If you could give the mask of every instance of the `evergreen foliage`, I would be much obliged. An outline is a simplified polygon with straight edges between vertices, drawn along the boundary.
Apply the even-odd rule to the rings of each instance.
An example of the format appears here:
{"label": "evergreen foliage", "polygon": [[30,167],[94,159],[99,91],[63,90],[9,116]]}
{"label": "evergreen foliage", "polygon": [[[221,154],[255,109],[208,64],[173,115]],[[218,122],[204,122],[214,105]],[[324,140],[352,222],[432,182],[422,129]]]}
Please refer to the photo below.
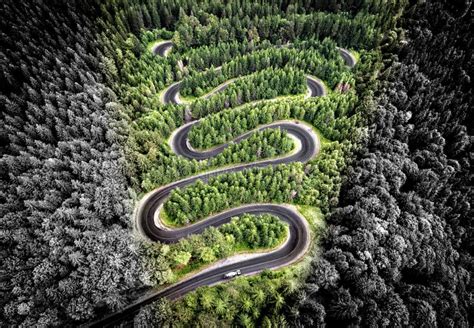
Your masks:
{"label": "evergreen foliage", "polygon": [[231,221],[216,228],[212,227],[208,228],[202,233],[198,235],[193,235],[176,243],[171,245],[156,243],[143,243],[143,256],[147,257],[146,266],[147,272],[150,272],[150,282],[156,285],[160,285],[174,282],[184,275],[217,261],[242,252],[248,252],[260,249],[268,249],[278,246],[287,236],[287,225],[278,218],[269,214],[255,215],[245,214],[240,217],[231,218]]}
{"label": "evergreen foliage", "polygon": [[320,259],[315,259],[305,285],[289,302],[297,304],[287,312],[297,325],[310,326],[348,326],[361,325],[368,326],[469,327],[473,325],[472,282],[473,262],[472,235],[472,185],[470,180],[472,143],[472,91],[469,74],[472,63],[472,21],[463,9],[452,3],[427,2],[410,8],[403,21],[407,31],[408,46],[385,49],[396,54],[381,75],[386,79],[379,92],[376,111],[366,147],[361,152],[349,172],[347,181],[343,184],[338,205],[328,218],[329,229],[322,245],[324,251]]}
{"label": "evergreen foliage", "polygon": [[114,311],[128,302],[129,291],[140,285],[141,268],[137,256],[131,250],[132,243],[129,218],[132,208],[125,171],[125,160],[122,148],[124,122],[117,111],[116,95],[100,81],[98,47],[94,33],[94,9],[63,1],[31,1],[27,2],[7,1],[0,6],[0,24],[2,47],[0,51],[1,81],[0,108],[1,141],[0,242],[0,320],[4,326],[60,326],[92,319],[98,311]]}

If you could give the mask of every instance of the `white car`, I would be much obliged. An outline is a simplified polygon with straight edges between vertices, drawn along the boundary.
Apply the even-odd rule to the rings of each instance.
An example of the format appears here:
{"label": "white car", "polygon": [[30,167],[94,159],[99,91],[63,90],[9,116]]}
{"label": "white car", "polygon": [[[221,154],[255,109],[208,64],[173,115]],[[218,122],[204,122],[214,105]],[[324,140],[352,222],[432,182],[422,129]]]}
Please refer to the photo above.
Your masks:
{"label": "white car", "polygon": [[237,271],[232,271],[225,274],[224,277],[225,278],[229,279],[237,276],[241,275],[241,271],[239,270],[235,270]]}

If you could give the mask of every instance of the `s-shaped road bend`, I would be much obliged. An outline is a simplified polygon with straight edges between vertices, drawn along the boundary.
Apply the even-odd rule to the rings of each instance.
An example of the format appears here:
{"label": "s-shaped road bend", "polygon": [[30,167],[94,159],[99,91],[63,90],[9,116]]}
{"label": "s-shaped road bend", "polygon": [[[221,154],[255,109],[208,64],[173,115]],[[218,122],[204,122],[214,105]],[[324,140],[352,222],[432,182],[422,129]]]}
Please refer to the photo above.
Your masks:
{"label": "s-shaped road bend", "polygon": [[[272,252],[255,254],[242,261],[224,265],[217,264],[208,269],[170,286],[164,289],[156,290],[151,292],[120,311],[107,316],[89,325],[91,327],[109,327],[119,323],[135,314],[143,306],[163,297],[175,299],[201,286],[213,285],[225,280],[224,273],[239,269],[244,276],[258,273],[266,269],[279,268],[298,261],[308,250],[310,243],[310,235],[308,223],[294,208],[290,206],[271,204],[253,204],[240,206],[223,212],[188,226],[176,229],[165,227],[159,219],[159,213],[163,204],[174,189],[183,188],[199,180],[206,182],[212,177],[223,173],[238,172],[250,168],[272,166],[280,164],[296,162],[307,162],[319,152],[320,144],[317,136],[310,127],[295,121],[281,121],[259,127],[236,138],[232,142],[238,142],[247,138],[255,131],[271,128],[279,128],[284,131],[297,142],[298,146],[296,150],[288,156],[254,162],[206,172],[174,182],[156,189],[146,195],[139,203],[135,212],[136,226],[139,231],[151,240],[166,243],[174,243],[191,234],[198,234],[210,226],[218,226],[230,222],[231,218],[247,213],[252,214],[272,214],[288,224],[289,228],[289,236],[284,244]],[[190,159],[204,160],[214,157],[220,153],[227,147],[228,143],[203,152],[194,149],[189,145],[188,136],[190,129],[200,121],[192,121],[177,129],[170,138],[170,146],[175,153]],[[322,96],[326,94],[325,86],[319,79],[307,76],[307,83],[310,97]],[[180,82],[177,82],[166,90],[162,98],[165,103],[181,103],[179,96]],[[163,56],[167,54],[172,46],[172,42],[166,41],[158,44],[152,49],[153,53]],[[355,63],[355,59],[347,50],[338,48],[348,66],[352,67]],[[212,93],[218,92],[224,89],[226,84],[215,89]]]}

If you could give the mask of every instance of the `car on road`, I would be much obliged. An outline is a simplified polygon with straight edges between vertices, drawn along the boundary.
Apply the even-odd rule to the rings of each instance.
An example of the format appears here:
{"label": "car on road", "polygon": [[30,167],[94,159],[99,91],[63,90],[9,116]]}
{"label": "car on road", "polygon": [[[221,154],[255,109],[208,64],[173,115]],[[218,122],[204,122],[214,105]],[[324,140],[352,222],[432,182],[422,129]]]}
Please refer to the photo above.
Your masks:
{"label": "car on road", "polygon": [[225,274],[224,273],[224,278],[229,279],[233,278],[237,276],[241,275],[241,271],[239,270],[235,270],[237,271],[232,271]]}

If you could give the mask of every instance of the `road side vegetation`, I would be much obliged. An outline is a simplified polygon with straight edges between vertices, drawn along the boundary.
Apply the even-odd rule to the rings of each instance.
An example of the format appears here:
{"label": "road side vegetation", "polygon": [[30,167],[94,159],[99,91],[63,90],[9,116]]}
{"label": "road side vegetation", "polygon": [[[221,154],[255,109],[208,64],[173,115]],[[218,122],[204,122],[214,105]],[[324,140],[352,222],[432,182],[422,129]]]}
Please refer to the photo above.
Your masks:
{"label": "road side vegetation", "polygon": [[[281,270],[277,272],[266,271],[255,277],[245,278],[239,278],[224,285],[218,285],[214,287],[204,287],[189,295],[181,302],[173,304],[165,300],[157,302],[156,310],[149,320],[165,325],[185,326],[192,323],[198,326],[201,326],[218,321],[223,326],[235,325],[241,327],[253,327],[257,321],[264,327],[284,327],[288,325],[288,321],[280,312],[285,306],[285,293],[290,290],[296,290],[298,286],[294,283],[296,276],[287,270]],[[146,322],[146,316],[135,319],[137,323]]]}
{"label": "road side vegetation", "polygon": [[210,147],[227,142],[250,130],[254,129],[260,126],[283,120],[296,120],[306,122],[319,130],[329,139],[335,141],[342,141],[358,137],[352,133],[360,117],[356,115],[349,117],[354,111],[353,105],[357,100],[356,92],[348,92],[343,94],[333,93],[327,96],[310,99],[294,98],[282,99],[277,102],[262,102],[255,104],[250,104],[228,110],[221,111],[215,115],[210,115],[204,118],[192,128],[189,134],[190,144],[198,148]]}
{"label": "road side vegetation", "polygon": [[181,225],[195,222],[211,214],[246,203],[259,203],[272,201],[282,203],[289,201],[297,195],[303,179],[303,174],[300,169],[302,165],[289,166],[284,165],[274,168],[270,167],[262,169],[252,169],[242,172],[223,174],[211,179],[207,184],[199,180],[193,185],[182,190],[176,189],[172,192],[170,198],[166,201],[164,208],[170,221]]}
{"label": "road side vegetation", "polygon": [[287,225],[276,217],[268,214],[256,215],[245,214],[240,217],[232,218],[230,222],[216,228],[212,227],[207,228],[204,232],[179,241],[177,244],[143,243],[143,256],[147,257],[147,270],[150,274],[149,278],[151,283],[155,285],[161,285],[175,282],[184,276],[216,261],[237,254],[251,251],[272,249],[284,242],[288,236]]}
{"label": "road side vegetation", "polygon": [[234,144],[229,145],[224,151],[214,158],[210,159],[210,167],[221,167],[227,164],[236,164],[242,162],[252,162],[275,157],[290,153],[290,152],[295,146],[293,141],[286,132],[279,129],[266,129],[266,130],[253,133],[249,138]]}
{"label": "road side vegetation", "polygon": [[[266,129],[252,134],[248,138],[236,143],[231,143],[217,156],[199,162],[194,160],[190,161],[172,155],[171,151],[167,145],[162,146],[162,153],[154,152],[147,154],[146,160],[152,161],[155,160],[155,165],[149,168],[143,177],[144,179],[141,184],[144,190],[151,190],[156,187],[157,183],[169,182],[169,177],[163,176],[164,173],[171,172],[170,168],[166,168],[166,164],[171,163],[177,165],[176,171],[172,172],[177,176],[184,177],[194,172],[203,171],[246,162],[258,161],[288,155],[295,147],[293,140],[288,136],[286,132],[278,129]],[[177,159],[177,162],[172,162],[164,156],[168,155],[173,156],[171,160]],[[197,147],[205,149],[207,147]]]}
{"label": "road side vegetation", "polygon": [[247,102],[264,99],[269,99],[278,96],[301,94],[305,93],[306,89],[305,83],[306,79],[303,71],[295,69],[291,68],[280,69],[268,68],[244,77],[238,79],[232,83],[222,92],[207,99],[199,99],[191,104],[190,109],[193,117],[199,118],[222,110],[226,108],[235,107]]}
{"label": "road side vegetation", "polygon": [[199,97],[218,85],[228,80],[262,70],[271,67],[284,68],[285,66],[297,68],[311,75],[315,75],[327,82],[331,88],[343,80],[342,72],[349,70],[341,57],[334,41],[327,38],[322,42],[314,40],[302,41],[298,41],[294,44],[283,47],[273,47],[259,51],[254,51],[248,54],[242,55],[222,64],[221,69],[208,69],[197,73],[191,74],[183,79],[181,93],[182,95]]}

